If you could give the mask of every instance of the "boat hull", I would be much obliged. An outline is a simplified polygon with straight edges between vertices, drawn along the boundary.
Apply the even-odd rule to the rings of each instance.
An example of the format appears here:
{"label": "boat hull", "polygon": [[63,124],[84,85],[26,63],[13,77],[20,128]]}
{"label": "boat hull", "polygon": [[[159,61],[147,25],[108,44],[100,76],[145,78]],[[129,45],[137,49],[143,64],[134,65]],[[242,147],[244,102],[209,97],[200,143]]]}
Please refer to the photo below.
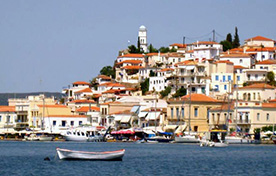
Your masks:
{"label": "boat hull", "polygon": [[78,151],[63,149],[58,148],[56,149],[58,155],[61,160],[122,160],[122,159],[124,155],[125,151],[124,149],[115,151],[101,152],[94,152]]}
{"label": "boat hull", "polygon": [[175,137],[174,143],[199,143],[200,142],[198,138],[196,138],[193,136],[184,136],[180,137]]}
{"label": "boat hull", "polygon": [[89,139],[85,136],[77,136],[71,135],[67,135],[63,137],[66,139],[64,140],[69,141],[73,141],[84,142],[88,140]]}

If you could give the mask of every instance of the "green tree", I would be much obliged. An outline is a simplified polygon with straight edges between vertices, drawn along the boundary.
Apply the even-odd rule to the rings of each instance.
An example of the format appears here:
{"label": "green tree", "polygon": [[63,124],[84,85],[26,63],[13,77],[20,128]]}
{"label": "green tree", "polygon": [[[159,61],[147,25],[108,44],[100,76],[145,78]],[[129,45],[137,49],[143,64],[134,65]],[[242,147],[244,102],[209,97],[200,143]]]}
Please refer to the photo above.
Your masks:
{"label": "green tree", "polygon": [[128,49],[129,53],[139,53],[139,52],[135,45],[130,45],[129,47],[128,45]]}
{"label": "green tree", "polygon": [[157,73],[153,72],[155,71],[150,70],[149,76],[152,77],[157,76]]}
{"label": "green tree", "polygon": [[235,31],[234,40],[232,46],[233,44],[233,48],[236,48],[240,46],[240,42],[239,38],[238,31],[237,27],[235,27]]}
{"label": "green tree", "polygon": [[148,48],[150,54],[151,53],[157,53],[158,51],[156,48],[155,49],[151,43]]}
{"label": "green tree", "polygon": [[233,42],[231,33],[228,33],[226,37],[226,41],[230,42],[232,45],[232,41]]}
{"label": "green tree", "polygon": [[97,90],[98,84],[96,80],[96,78],[93,78],[90,82],[91,86],[94,87],[95,90]]}
{"label": "green tree", "polygon": [[140,37],[138,37],[137,46],[138,53],[142,52],[141,51],[140,44]]}
{"label": "green tree", "polygon": [[168,47],[160,47],[159,50],[159,52],[163,53],[167,53],[171,51],[170,50]]}
{"label": "green tree", "polygon": [[115,78],[115,70],[110,66],[107,66],[103,67],[100,71],[100,73],[101,75],[112,76],[112,78]]}
{"label": "green tree", "polygon": [[223,46],[223,51],[228,51],[226,50],[232,49],[232,43],[228,42],[230,41],[224,40],[219,43]]}
{"label": "green tree", "polygon": [[275,77],[274,72],[271,71],[267,73],[267,78],[266,76],[267,82],[268,84],[274,86],[276,85]]}
{"label": "green tree", "polygon": [[187,94],[187,90],[184,88],[180,88],[180,90],[179,88],[173,96],[174,98],[181,97]]}
{"label": "green tree", "polygon": [[171,93],[171,87],[169,86],[167,87],[166,88],[166,89],[160,92],[161,98],[163,98],[167,96]]}
{"label": "green tree", "polygon": [[149,78],[147,78],[143,81],[145,82],[141,82],[140,85],[142,92],[143,96],[149,89]]}

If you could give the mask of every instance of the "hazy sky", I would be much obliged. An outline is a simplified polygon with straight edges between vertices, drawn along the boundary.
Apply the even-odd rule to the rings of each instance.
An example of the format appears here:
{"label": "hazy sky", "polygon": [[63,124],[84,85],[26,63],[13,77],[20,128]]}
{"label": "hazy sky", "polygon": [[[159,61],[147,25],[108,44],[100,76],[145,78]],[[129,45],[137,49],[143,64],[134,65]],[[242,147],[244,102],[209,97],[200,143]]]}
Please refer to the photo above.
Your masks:
{"label": "hazy sky", "polygon": [[60,91],[64,87],[76,81],[88,81],[99,74],[100,69],[104,66],[113,64],[118,55],[118,51],[127,47],[129,39],[133,45],[137,43],[138,28],[142,25],[146,25],[148,32],[148,43],[152,43],[157,48],[174,43],[181,43],[183,35],[187,37],[186,44],[199,40],[209,40],[213,35],[208,35],[214,28],[218,34],[217,41],[223,40],[228,32],[234,34],[234,27],[238,27],[241,44],[246,39],[259,35],[270,38],[276,39],[276,9],[276,0],[265,1],[241,0],[234,1],[226,0],[209,1],[163,0],[141,0],[137,1],[123,0],[98,1],[86,0],[26,0],[22,1],[0,0],[0,92]]}

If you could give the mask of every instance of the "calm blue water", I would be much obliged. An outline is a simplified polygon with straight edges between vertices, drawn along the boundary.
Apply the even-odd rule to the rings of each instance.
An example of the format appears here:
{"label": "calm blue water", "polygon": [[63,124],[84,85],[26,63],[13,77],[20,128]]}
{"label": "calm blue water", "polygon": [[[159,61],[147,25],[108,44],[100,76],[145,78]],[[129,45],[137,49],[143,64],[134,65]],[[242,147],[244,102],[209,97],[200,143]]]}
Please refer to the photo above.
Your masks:
{"label": "calm blue water", "polygon": [[[146,144],[124,143],[85,143],[63,142],[12,142],[0,141],[0,176],[10,175],[42,176],[65,175],[67,176],[72,175],[76,176],[81,175],[149,175],[276,175],[276,145],[242,145],[230,146],[227,148],[202,148],[196,145],[172,144]],[[62,161],[55,158],[55,148],[57,147],[77,150],[98,151],[115,150],[125,148],[126,152],[123,161]],[[51,161],[43,161],[46,156],[51,157]]]}

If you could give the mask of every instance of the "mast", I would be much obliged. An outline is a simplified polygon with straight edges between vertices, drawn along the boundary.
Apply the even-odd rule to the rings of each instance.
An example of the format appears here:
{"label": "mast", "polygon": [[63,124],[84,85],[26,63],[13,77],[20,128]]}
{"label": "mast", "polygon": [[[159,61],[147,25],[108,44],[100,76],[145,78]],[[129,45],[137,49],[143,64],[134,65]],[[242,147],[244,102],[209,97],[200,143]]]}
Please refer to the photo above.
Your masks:
{"label": "mast", "polygon": [[45,110],[44,112],[45,108],[45,97],[44,96],[46,95],[43,94],[43,107],[42,118],[42,122],[41,127],[42,131],[44,131],[43,127],[44,123],[44,114]]}
{"label": "mast", "polygon": [[228,129],[229,124],[228,119],[229,121],[230,106],[231,106],[230,103],[230,89],[232,85],[231,83],[233,83],[229,81],[229,86],[228,99],[228,105],[227,114],[226,123],[226,127],[227,129],[226,129],[228,133]]}
{"label": "mast", "polygon": [[235,136],[237,136],[237,127],[238,113],[238,83],[236,86],[236,103],[235,107],[236,111],[236,122],[235,123],[236,127],[236,131]]}
{"label": "mast", "polygon": [[188,88],[189,88],[189,115],[188,113],[189,117],[188,123],[189,129],[189,134],[190,136],[191,127],[190,123],[191,115],[191,83]]}

